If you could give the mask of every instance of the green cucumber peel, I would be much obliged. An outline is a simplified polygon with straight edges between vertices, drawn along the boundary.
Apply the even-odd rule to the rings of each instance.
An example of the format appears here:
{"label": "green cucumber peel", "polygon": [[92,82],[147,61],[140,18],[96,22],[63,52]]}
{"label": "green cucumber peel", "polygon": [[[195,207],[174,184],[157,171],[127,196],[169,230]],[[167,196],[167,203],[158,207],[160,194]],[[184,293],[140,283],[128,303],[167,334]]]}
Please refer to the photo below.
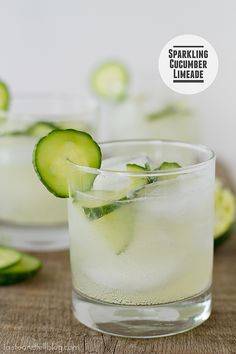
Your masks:
{"label": "green cucumber peel", "polygon": [[21,259],[22,258],[21,253],[13,249],[5,247],[0,247],[0,271],[2,271],[2,270],[12,266],[19,262]]}
{"label": "green cucumber peel", "polygon": [[51,122],[43,121],[39,121],[31,125],[27,128],[23,130],[16,130],[5,132],[1,134],[1,137],[5,137],[5,136],[9,137],[14,136],[36,137],[40,138],[41,137],[48,134],[50,132],[55,129],[58,129],[57,125]]}
{"label": "green cucumber peel", "polygon": [[22,281],[32,276],[38,272],[42,266],[42,265],[41,261],[37,258],[33,256],[24,253],[20,253],[21,257],[20,261],[16,263],[16,264],[2,270],[0,270],[0,285],[9,285],[17,283]]}
{"label": "green cucumber peel", "polygon": [[[88,208],[83,207],[85,214],[88,218],[90,221],[95,220],[104,216],[110,213],[126,204],[127,203],[119,203],[122,202],[132,202],[133,197],[135,197],[136,193],[142,189],[145,185],[152,182],[149,177],[144,176],[146,177],[131,177],[131,182],[130,189],[129,191],[131,196],[123,195],[125,196],[116,201],[100,207]],[[129,172],[142,172],[149,171],[151,170],[150,165],[146,163],[144,167],[137,164],[128,164],[126,165],[128,173]]]}
{"label": "green cucumber peel", "polygon": [[159,120],[165,118],[167,118],[171,116],[176,115],[188,116],[192,114],[191,110],[184,106],[183,104],[179,103],[172,103],[165,106],[165,107],[155,112],[149,113],[146,117],[147,120],[150,121],[154,121]]}
{"label": "green cucumber peel", "polygon": [[[85,213],[89,220],[95,220],[104,216],[110,213],[126,204],[127,203],[118,203],[124,201],[128,202],[128,201],[132,202],[136,195],[137,196],[139,192],[143,190],[147,184],[151,184],[156,182],[159,180],[174,178],[177,176],[172,174],[171,176],[149,177],[130,177],[138,180],[138,183],[131,181],[130,191],[132,197],[126,196],[112,203],[107,204],[100,207],[90,208],[83,208]],[[152,171],[150,166],[147,162],[144,167],[137,164],[127,164],[127,171],[132,172],[139,172]],[[169,170],[175,168],[179,168],[181,167],[178,163],[174,162],[168,162],[164,161],[159,167],[154,169],[153,171],[164,170]]]}
{"label": "green cucumber peel", "polygon": [[0,110],[3,111],[7,111],[9,109],[10,101],[10,92],[8,86],[2,81],[0,81]]}
{"label": "green cucumber peel", "polygon": [[46,136],[40,139],[36,145],[33,154],[33,164],[38,177],[47,189],[56,196],[62,198],[68,198],[69,194],[68,179],[70,179],[71,193],[73,196],[74,191],[78,190],[82,192],[89,191],[92,187],[97,174],[90,174],[76,169],[76,165],[85,166],[98,169],[101,165],[101,149],[89,134],[84,132],[72,129],[59,130],[55,129]]}

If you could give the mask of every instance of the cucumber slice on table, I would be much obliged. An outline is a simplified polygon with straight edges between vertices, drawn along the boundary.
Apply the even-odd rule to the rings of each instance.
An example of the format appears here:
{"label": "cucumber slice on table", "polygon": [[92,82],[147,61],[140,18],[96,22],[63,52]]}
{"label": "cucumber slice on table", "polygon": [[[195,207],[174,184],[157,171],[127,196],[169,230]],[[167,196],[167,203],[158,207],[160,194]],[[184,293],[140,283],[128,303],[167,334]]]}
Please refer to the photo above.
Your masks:
{"label": "cucumber slice on table", "polygon": [[0,81],[0,110],[7,111],[9,107],[10,99],[10,93],[8,88],[6,84],[2,81]]}
{"label": "cucumber slice on table", "polygon": [[53,124],[55,123],[44,121],[40,121],[28,127],[25,132],[28,136],[29,135],[37,137],[41,137],[46,135],[50,132],[55,129],[58,129],[57,125]]}
{"label": "cucumber slice on table", "polygon": [[224,240],[230,236],[235,220],[235,213],[236,209],[235,204],[235,197],[232,192],[228,189],[224,188],[220,180],[216,178],[215,189],[215,215],[214,238],[214,245],[218,245],[224,241]]}
{"label": "cucumber slice on table", "polygon": [[12,249],[7,248],[3,247],[0,247],[0,271],[8,267],[12,266],[20,261],[22,257],[20,253]]}
{"label": "cucumber slice on table", "polygon": [[69,197],[68,179],[71,178],[71,181],[75,190],[86,191],[90,190],[93,184],[96,174],[91,174],[79,171],[67,160],[69,160],[79,165],[95,168],[100,168],[101,162],[101,151],[98,145],[89,134],[79,131],[71,129],[65,130],[54,130],[46,136],[40,139],[35,147],[33,155],[33,162],[35,170],[42,182],[48,190],[58,197],[65,198]]}
{"label": "cucumber slice on table", "polygon": [[91,84],[93,92],[99,97],[110,100],[114,101],[118,101],[124,99],[126,95],[128,83],[129,81],[128,72],[125,66],[118,62],[112,61],[110,62],[106,62],[96,68],[92,75],[91,80]]}
{"label": "cucumber slice on table", "polygon": [[22,253],[21,254],[21,258],[19,262],[12,266],[4,269],[0,270],[0,285],[8,285],[16,283],[24,280],[34,275],[34,274],[38,272],[42,265],[41,261],[35,257]]}

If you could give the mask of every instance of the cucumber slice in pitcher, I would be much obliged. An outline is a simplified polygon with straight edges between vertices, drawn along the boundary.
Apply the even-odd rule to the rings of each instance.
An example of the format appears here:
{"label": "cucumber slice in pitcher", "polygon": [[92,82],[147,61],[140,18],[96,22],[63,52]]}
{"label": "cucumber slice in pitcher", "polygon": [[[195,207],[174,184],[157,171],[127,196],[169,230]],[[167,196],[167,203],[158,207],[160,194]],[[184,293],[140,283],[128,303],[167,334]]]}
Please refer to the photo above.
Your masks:
{"label": "cucumber slice in pitcher", "polygon": [[91,131],[91,126],[87,123],[82,121],[78,121],[72,120],[74,121],[67,120],[69,121],[63,121],[57,122],[57,129],[73,129],[87,132],[90,131]]}
{"label": "cucumber slice in pitcher", "polygon": [[28,135],[36,137],[41,137],[46,135],[55,129],[58,129],[57,125],[51,122],[44,121],[40,121],[30,126],[26,129],[25,134]]}
{"label": "cucumber slice in pitcher", "polygon": [[0,271],[8,267],[12,266],[17,263],[21,260],[21,254],[13,249],[6,248],[4,247],[0,247]]}
{"label": "cucumber slice in pitcher", "polygon": [[15,136],[20,136],[33,137],[37,137],[39,138],[46,135],[50,132],[55,129],[60,129],[53,123],[44,121],[40,121],[31,125],[27,128],[23,130],[18,130],[8,131],[1,134],[1,136],[8,136],[6,137]]}
{"label": "cucumber slice in pitcher", "polygon": [[101,162],[101,151],[98,145],[89,134],[79,131],[71,129],[65,130],[54,130],[44,137],[39,140],[35,147],[33,155],[33,162],[35,170],[41,181],[49,191],[58,197],[65,198],[69,198],[68,178],[70,177],[73,183],[75,190],[86,191],[90,190],[93,184],[96,174],[91,174],[79,171],[67,160],[69,160],[79,165],[95,168],[100,168]]}
{"label": "cucumber slice in pitcher", "polygon": [[9,107],[10,99],[10,93],[8,88],[6,84],[2,81],[0,81],[0,110],[5,111],[7,111]]}
{"label": "cucumber slice in pitcher", "polygon": [[101,65],[97,68],[95,70],[92,75],[91,80],[91,86],[94,93],[99,97],[109,100],[114,101],[118,101],[124,99],[126,95],[127,91],[128,81],[129,81],[128,72],[125,66],[119,62],[113,61],[109,61],[111,62],[106,62]]}
{"label": "cucumber slice in pitcher", "polygon": [[39,271],[42,265],[41,261],[37,258],[33,256],[22,253],[21,254],[21,259],[19,262],[12,266],[2,270],[0,270],[0,285],[8,285],[16,283],[24,280],[32,276]]}

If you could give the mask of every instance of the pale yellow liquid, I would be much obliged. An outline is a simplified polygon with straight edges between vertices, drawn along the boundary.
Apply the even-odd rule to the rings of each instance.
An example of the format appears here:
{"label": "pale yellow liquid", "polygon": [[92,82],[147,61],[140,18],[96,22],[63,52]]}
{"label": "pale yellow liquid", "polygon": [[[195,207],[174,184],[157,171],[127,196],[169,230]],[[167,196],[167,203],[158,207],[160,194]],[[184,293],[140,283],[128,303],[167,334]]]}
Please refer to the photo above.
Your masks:
{"label": "pale yellow liquid", "polygon": [[[205,291],[211,284],[213,247],[213,184],[211,178],[207,178],[207,172],[200,172],[195,176],[179,176],[177,180],[162,181],[157,189],[152,193],[152,197],[143,198],[122,206],[113,213],[117,213],[110,224],[102,221],[103,217],[95,221],[90,221],[78,203],[70,201],[69,206],[69,215],[71,254],[71,261],[74,289],[92,298],[111,303],[137,305],[147,305],[165,303],[187,298]],[[113,246],[114,238],[120,238],[125,248],[120,254],[116,254]],[[120,213],[122,208],[126,208],[124,213]],[[113,241],[109,239],[109,233],[112,237]]]}
{"label": "pale yellow liquid", "polygon": [[50,226],[62,224],[66,223],[67,219],[66,201],[58,198],[57,198],[50,193],[43,185],[38,178],[34,170],[32,163],[32,154],[34,146],[39,139],[35,138],[22,136],[13,136],[11,137],[4,137],[0,138],[0,221],[10,224],[26,225]]}

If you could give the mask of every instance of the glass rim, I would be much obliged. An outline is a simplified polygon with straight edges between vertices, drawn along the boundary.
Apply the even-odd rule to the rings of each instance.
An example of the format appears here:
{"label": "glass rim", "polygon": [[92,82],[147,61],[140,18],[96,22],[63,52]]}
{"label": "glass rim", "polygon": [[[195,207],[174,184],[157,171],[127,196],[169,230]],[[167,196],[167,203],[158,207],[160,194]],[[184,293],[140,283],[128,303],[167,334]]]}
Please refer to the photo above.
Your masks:
{"label": "glass rim", "polygon": [[[25,112],[22,110],[16,110],[11,111],[11,102],[33,102],[33,101],[45,103],[61,102],[70,103],[77,103],[86,109],[98,109],[98,104],[95,98],[91,98],[93,97],[75,93],[70,92],[50,91],[37,91],[33,92],[27,91],[17,91],[11,93],[11,97],[10,101],[9,110],[5,111],[0,109],[0,116],[9,119],[13,119],[21,117],[25,120],[32,120],[32,118],[47,116],[52,116],[56,117],[65,116],[65,113],[59,112],[39,113],[36,111],[32,110],[32,112]],[[81,108],[79,109],[72,109],[67,112],[67,114],[77,114],[81,113]]]}
{"label": "glass rim", "polygon": [[80,165],[76,163],[69,159],[66,160],[80,171],[92,174],[99,175],[113,174],[125,176],[130,177],[156,177],[166,175],[178,175],[191,173],[203,168],[207,166],[210,162],[215,160],[216,156],[215,152],[204,144],[195,144],[184,142],[172,140],[158,139],[132,139],[128,140],[121,140],[107,141],[97,144],[101,147],[111,144],[113,145],[118,144],[124,144],[131,143],[135,144],[139,143],[148,144],[166,144],[179,147],[183,147],[209,153],[210,157],[205,161],[178,168],[153,171],[137,172],[124,171],[104,169],[105,168],[96,168],[85,166]]}

